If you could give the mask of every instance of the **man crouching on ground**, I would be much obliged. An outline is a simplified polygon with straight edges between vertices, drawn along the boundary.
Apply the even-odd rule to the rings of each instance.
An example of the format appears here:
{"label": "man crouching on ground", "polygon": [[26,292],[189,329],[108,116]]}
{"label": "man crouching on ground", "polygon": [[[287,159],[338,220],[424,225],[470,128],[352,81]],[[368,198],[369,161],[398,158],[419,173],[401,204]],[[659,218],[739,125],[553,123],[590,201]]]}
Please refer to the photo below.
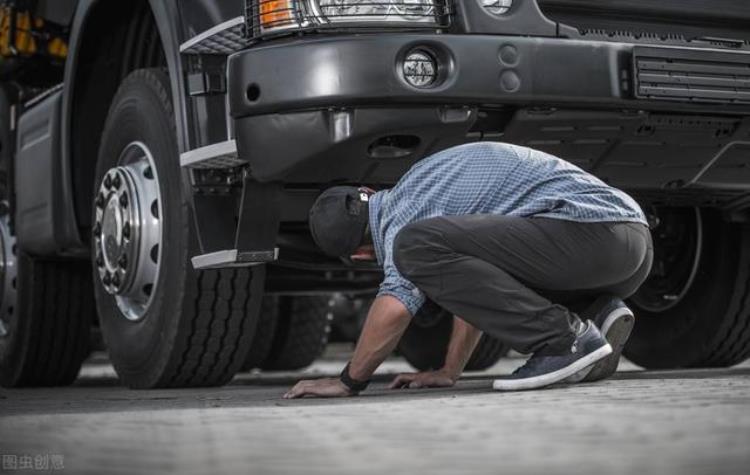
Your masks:
{"label": "man crouching on ground", "polygon": [[[326,254],[363,261],[377,259],[386,275],[371,307],[352,359],[338,378],[301,381],[283,396],[288,399],[309,396],[334,397],[354,396],[366,388],[374,371],[393,351],[411,319],[428,298],[456,316],[444,367],[440,370],[399,376],[390,387],[423,387],[452,386],[460,376],[483,331],[532,357],[511,375],[494,381],[495,390],[517,390],[539,388],[561,382],[595,381],[610,376],[616,370],[620,354],[634,324],[634,316],[622,300],[633,294],[646,278],[652,263],[652,242],[644,214],[634,199],[564,160],[536,150],[506,144],[485,142],[460,146],[438,153],[415,164],[393,189],[377,192],[365,188],[335,187],[320,195],[310,213],[310,227],[315,241]],[[580,316],[569,309],[566,302],[588,302]]]}

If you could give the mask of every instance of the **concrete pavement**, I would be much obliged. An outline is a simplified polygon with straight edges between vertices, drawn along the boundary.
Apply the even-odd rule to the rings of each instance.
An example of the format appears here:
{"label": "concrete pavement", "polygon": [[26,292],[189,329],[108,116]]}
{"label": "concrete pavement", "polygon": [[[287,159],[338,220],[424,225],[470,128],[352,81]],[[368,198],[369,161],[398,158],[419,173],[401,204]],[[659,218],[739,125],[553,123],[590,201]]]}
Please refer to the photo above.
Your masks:
{"label": "concrete pavement", "polygon": [[[336,354],[303,373],[273,375],[243,374],[225,388],[137,391],[120,388],[109,366],[100,363],[88,364],[76,385],[68,388],[4,390],[0,393],[0,452],[3,456],[0,473],[13,473],[11,462],[15,460],[17,473],[60,472],[89,474],[177,473],[184,474],[250,473],[255,474],[463,474],[536,473],[694,474],[747,473],[750,463],[750,363],[732,369],[643,372],[625,363],[616,377],[602,383],[519,393],[499,393],[491,391],[492,376],[507,373],[523,361],[509,358],[485,373],[469,375],[453,389],[389,391],[384,387],[393,374],[410,368],[395,358],[382,369],[373,388],[357,398],[337,400],[280,400],[285,389],[301,376],[336,375],[346,360]],[[28,467],[29,461],[44,463],[44,457],[58,463],[57,469],[49,462],[46,471]]]}

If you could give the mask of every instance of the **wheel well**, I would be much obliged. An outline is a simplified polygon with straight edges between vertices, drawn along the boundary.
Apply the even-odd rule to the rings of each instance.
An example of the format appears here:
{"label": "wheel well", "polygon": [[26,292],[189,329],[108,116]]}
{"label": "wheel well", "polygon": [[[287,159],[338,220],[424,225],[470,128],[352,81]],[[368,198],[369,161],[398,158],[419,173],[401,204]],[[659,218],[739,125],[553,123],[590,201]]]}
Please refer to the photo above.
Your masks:
{"label": "wheel well", "polygon": [[154,67],[167,67],[165,52],[154,17],[147,0],[137,0],[128,2],[98,2],[89,13],[80,35],[78,56],[73,82],[70,121],[70,159],[74,204],[79,228],[87,243],[91,224],[91,210],[94,187],[94,176],[101,135],[111,102],[122,80],[133,70]]}

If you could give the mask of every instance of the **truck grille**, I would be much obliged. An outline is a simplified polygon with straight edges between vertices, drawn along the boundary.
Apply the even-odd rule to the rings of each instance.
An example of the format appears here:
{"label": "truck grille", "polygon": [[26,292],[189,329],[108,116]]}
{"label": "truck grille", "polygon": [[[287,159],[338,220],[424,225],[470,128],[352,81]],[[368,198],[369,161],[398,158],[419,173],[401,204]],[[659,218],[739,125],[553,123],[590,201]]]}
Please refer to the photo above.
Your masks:
{"label": "truck grille", "polygon": [[634,51],[634,66],[636,85],[635,94],[637,98],[735,104],[743,104],[750,103],[750,53],[740,53],[670,48],[646,47],[636,47]]}
{"label": "truck grille", "polygon": [[453,13],[452,0],[385,0],[287,0],[283,1],[265,0],[245,0],[246,35],[251,40],[273,35],[288,34],[302,31],[396,29],[406,30],[423,29],[441,29],[449,26]]}

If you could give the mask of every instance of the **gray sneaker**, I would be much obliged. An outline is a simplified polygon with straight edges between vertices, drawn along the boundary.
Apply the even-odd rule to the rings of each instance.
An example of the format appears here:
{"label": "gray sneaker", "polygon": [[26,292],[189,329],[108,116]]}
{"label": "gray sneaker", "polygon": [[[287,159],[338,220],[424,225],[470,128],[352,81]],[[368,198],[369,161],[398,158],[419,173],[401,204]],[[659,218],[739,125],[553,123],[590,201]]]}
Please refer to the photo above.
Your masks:
{"label": "gray sneaker", "polygon": [[594,324],[589,321],[580,325],[576,338],[571,348],[558,355],[532,355],[526,363],[515,371],[512,375],[500,378],[493,382],[493,389],[503,391],[515,391],[541,388],[563,381],[612,353],[612,349]]}
{"label": "gray sneaker", "polygon": [[592,320],[612,347],[613,351],[610,355],[588,368],[569,378],[566,382],[593,382],[608,378],[616,372],[623,349],[634,327],[635,318],[631,309],[627,307],[623,300],[614,296],[606,295],[600,297],[585,310],[581,314],[581,318]]}

